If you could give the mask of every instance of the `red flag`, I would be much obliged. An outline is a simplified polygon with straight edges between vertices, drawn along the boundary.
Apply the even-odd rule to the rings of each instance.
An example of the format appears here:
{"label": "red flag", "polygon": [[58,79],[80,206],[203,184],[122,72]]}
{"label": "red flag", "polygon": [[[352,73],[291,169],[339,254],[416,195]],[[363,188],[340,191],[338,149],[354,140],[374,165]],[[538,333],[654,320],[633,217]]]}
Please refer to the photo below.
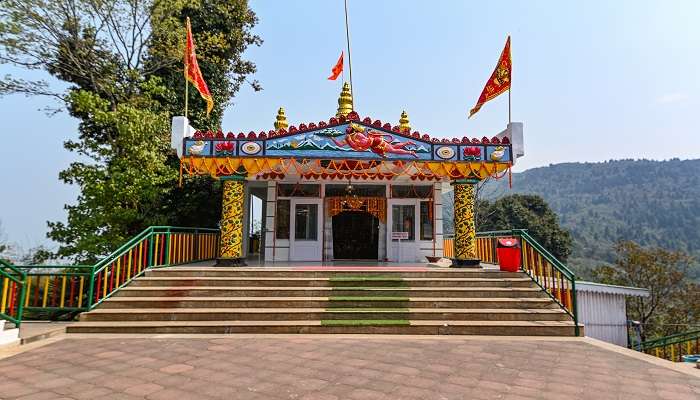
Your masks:
{"label": "red flag", "polygon": [[342,73],[343,69],[344,61],[343,62],[344,53],[345,52],[341,51],[341,54],[336,64],[332,69],[332,74],[326,79],[331,80],[336,80],[338,76]]}
{"label": "red flag", "polygon": [[511,75],[512,63],[510,49],[510,36],[508,36],[505,46],[502,52],[497,65],[481,94],[475,106],[470,110],[469,117],[470,117],[480,110],[483,104],[489,101],[510,89],[511,85]]}
{"label": "red flag", "polygon": [[213,99],[206,83],[203,77],[197,61],[189,17],[187,17],[186,24],[187,35],[186,44],[186,48],[184,58],[184,73],[186,80],[192,83],[198,91],[203,99],[207,102],[207,114],[208,116],[213,107]]}

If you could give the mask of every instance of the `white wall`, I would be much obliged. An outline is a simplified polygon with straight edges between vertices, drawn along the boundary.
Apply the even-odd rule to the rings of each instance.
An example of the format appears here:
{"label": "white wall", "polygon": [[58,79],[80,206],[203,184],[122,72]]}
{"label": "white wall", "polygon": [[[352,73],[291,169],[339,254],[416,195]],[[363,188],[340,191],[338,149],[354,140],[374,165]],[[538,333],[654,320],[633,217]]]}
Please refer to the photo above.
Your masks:
{"label": "white wall", "polygon": [[580,322],[585,326],[584,330],[586,336],[594,338],[621,346],[627,347],[628,343],[626,322],[627,320],[626,311],[625,294],[602,293],[598,292],[577,290],[577,309]]}
{"label": "white wall", "polygon": [[[404,258],[408,253],[412,255],[402,262],[426,262],[425,256],[436,256],[441,257],[443,253],[442,187],[442,183],[435,183],[434,188],[434,232],[435,240],[425,241],[417,240],[411,244],[406,243],[410,248],[403,249]],[[284,262],[289,261],[290,241],[277,239],[274,236],[276,213],[276,203],[277,197],[275,181],[267,181],[267,195],[265,211],[265,261]],[[327,208],[324,203],[322,215],[324,219],[322,228],[324,236],[323,251],[326,260],[333,260],[332,221],[329,217]],[[387,249],[388,231],[387,223],[380,223],[379,228],[378,259],[392,258],[392,253]],[[416,238],[419,239],[419,208],[416,208]],[[392,213],[389,205],[387,214]],[[418,204],[419,199],[412,199]],[[408,184],[416,184],[413,182],[404,182]],[[321,190],[323,195],[324,189],[322,185]],[[338,183],[336,180],[329,183]],[[315,181],[312,183],[325,183]],[[326,196],[322,195],[323,200]],[[387,183],[387,191],[389,190]]]}

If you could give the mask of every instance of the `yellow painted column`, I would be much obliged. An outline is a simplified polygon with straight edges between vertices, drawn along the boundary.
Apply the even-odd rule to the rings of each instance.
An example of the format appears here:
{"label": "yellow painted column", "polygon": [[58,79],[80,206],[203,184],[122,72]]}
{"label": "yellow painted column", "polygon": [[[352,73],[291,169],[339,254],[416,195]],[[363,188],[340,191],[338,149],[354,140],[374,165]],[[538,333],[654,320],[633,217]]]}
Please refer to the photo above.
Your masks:
{"label": "yellow painted column", "polygon": [[241,266],[245,265],[243,257],[243,225],[245,190],[243,178],[235,179],[223,179],[222,209],[220,244],[220,256],[217,261],[217,266]]}
{"label": "yellow painted column", "polygon": [[457,267],[478,267],[480,263],[477,253],[476,243],[475,210],[475,196],[477,180],[468,179],[453,182],[454,190],[454,257],[453,264]]}

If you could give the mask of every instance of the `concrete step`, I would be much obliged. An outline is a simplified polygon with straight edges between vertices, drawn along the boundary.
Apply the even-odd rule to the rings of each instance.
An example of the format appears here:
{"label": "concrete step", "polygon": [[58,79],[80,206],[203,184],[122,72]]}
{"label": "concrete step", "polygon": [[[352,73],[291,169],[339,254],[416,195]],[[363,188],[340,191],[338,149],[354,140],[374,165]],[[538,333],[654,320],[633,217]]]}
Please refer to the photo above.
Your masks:
{"label": "concrete step", "polygon": [[338,321],[334,321],[330,324],[326,321],[151,321],[109,322],[79,322],[68,327],[68,333],[152,334],[220,334],[247,333],[290,334],[294,333],[321,334],[339,333],[346,334],[401,334],[424,335],[449,334],[474,335],[541,336],[574,336],[574,326],[572,322],[560,321],[464,321],[442,320],[411,320],[409,321],[365,321],[362,325],[346,322],[342,322],[350,325],[338,325]]}
{"label": "concrete step", "polygon": [[128,286],[118,291],[114,297],[255,297],[309,297],[368,296],[405,297],[465,297],[476,298],[505,297],[540,297],[544,296],[540,288],[466,287],[444,287],[396,288],[374,287],[351,288],[313,287],[212,287],[185,286],[161,287],[136,287]]}
{"label": "concrete step", "polygon": [[169,268],[156,268],[147,270],[146,277],[289,277],[312,278],[373,276],[396,276],[406,278],[500,278],[521,278],[527,276],[522,272],[502,272],[497,270],[471,269],[426,269],[411,268],[387,270],[379,269],[335,270],[329,268],[319,269],[310,269],[246,268],[202,267],[173,267]]}
{"label": "concrete step", "polygon": [[200,309],[190,308],[175,308],[106,309],[102,308],[81,315],[80,321],[104,321],[288,321],[311,320],[460,320],[505,321],[567,321],[571,319],[563,310],[546,308],[526,309],[443,309],[421,308],[399,309],[375,309],[371,310],[353,309],[338,310],[318,308],[285,308],[281,309],[259,308],[204,308]]}
{"label": "concrete step", "polygon": [[411,277],[407,278],[395,277],[349,277],[343,278],[317,277],[313,278],[297,277],[181,277],[145,276],[134,280],[128,287],[147,287],[199,286],[210,287],[216,286],[235,287],[270,286],[275,287],[345,287],[349,286],[382,287],[536,287],[529,277],[503,278],[438,278],[432,278]]}
{"label": "concrete step", "polygon": [[548,297],[530,297],[518,298],[514,297],[496,298],[441,298],[419,297],[401,298],[381,297],[347,298],[337,298],[332,300],[327,297],[194,297],[182,296],[160,297],[138,297],[116,296],[107,300],[99,306],[104,309],[147,308],[325,308],[337,307],[346,308],[360,307],[379,308],[485,308],[489,309],[494,308],[526,309],[533,308],[559,308]]}

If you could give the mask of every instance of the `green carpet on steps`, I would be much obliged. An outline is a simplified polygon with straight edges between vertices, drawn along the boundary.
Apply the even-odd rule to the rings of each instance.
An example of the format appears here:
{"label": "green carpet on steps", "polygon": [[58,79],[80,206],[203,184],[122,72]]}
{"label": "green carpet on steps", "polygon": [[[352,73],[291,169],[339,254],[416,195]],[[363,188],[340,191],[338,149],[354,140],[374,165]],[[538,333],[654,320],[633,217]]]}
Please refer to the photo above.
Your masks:
{"label": "green carpet on steps", "polygon": [[322,320],[320,325],[327,326],[395,326],[399,325],[404,326],[410,325],[410,322],[407,320]]}
{"label": "green carpet on steps", "polygon": [[[338,275],[330,278],[329,283],[334,291],[366,291],[368,295],[354,296],[329,296],[330,303],[325,311],[340,313],[370,313],[379,311],[383,314],[394,312],[400,314],[401,319],[382,319],[380,313],[377,319],[322,319],[321,324],[325,326],[409,326],[407,305],[409,300],[408,296],[396,296],[395,288],[408,289],[407,281],[406,283],[400,275],[375,274],[377,275]],[[397,307],[364,307],[360,306],[348,307],[349,302],[396,302]],[[365,286],[373,282],[387,282],[382,286]],[[391,294],[385,295],[379,294],[375,292],[385,290]]]}

